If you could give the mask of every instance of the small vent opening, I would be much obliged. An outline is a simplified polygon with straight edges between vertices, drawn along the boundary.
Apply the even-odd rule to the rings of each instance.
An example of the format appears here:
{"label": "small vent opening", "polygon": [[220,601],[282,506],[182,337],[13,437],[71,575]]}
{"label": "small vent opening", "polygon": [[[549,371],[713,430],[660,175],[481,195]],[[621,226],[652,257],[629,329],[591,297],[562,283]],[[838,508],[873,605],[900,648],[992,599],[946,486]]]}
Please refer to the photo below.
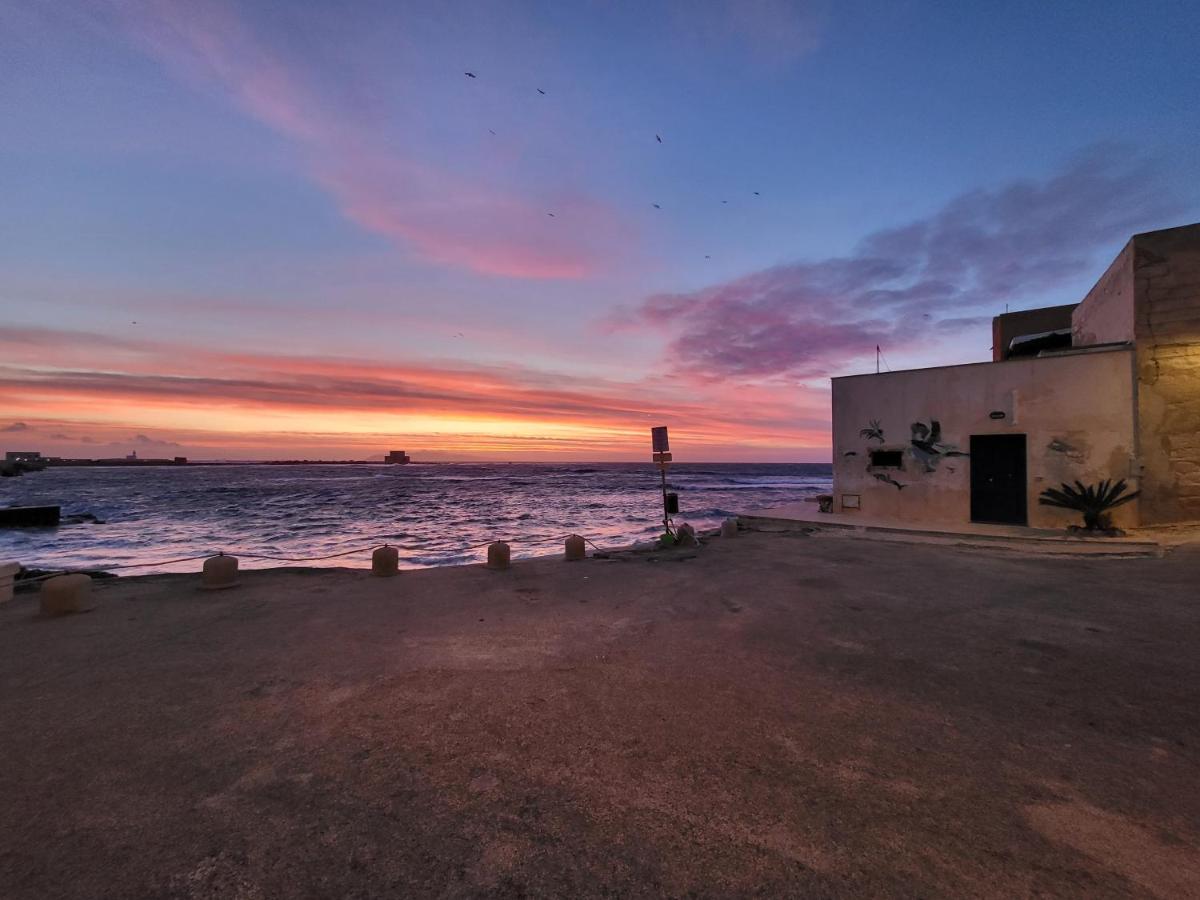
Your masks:
{"label": "small vent opening", "polygon": [[903,451],[897,450],[872,450],[870,453],[870,465],[875,468],[887,468],[898,469],[902,467]]}

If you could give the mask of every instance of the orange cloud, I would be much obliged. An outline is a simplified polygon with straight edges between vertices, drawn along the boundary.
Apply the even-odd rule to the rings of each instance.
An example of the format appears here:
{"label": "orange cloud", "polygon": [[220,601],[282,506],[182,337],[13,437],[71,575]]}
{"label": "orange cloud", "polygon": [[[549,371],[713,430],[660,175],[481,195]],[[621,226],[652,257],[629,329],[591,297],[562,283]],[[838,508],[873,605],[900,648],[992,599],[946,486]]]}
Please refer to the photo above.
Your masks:
{"label": "orange cloud", "polygon": [[647,428],[665,422],[695,459],[828,458],[827,394],[784,384],[707,385],[701,390],[686,382],[598,380],[509,366],[477,366],[427,363],[398,365],[317,357],[239,354],[47,329],[7,329],[0,337],[0,406],[41,434],[77,432],[108,441],[129,431],[208,448],[253,448],[256,455],[291,455],[296,447],[338,448],[338,455],[367,456],[393,443],[467,457],[556,458],[639,458],[645,449]]}

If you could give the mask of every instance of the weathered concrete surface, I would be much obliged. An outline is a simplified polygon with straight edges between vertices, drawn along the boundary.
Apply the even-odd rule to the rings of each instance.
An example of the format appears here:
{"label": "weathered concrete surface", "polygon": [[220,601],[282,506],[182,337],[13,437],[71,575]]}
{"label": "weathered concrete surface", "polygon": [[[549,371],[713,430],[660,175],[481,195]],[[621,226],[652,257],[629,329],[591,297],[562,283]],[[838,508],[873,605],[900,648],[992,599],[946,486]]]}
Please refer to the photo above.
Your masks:
{"label": "weathered concrete surface", "polygon": [[36,597],[20,595],[0,613],[0,892],[6,899],[103,897],[704,896],[1200,896],[1200,551],[1185,547],[1160,560],[1037,560],[908,545],[744,533],[683,562],[545,560],[494,573],[480,567],[404,573],[389,580],[350,570],[245,574],[238,589],[200,592],[197,579],[162,576],[97,585],[97,610],[67,619],[35,620]]}
{"label": "weathered concrete surface", "polygon": [[[935,526],[961,526],[971,521],[971,435],[1025,434],[1027,525],[1040,528],[1061,528],[1080,521],[1078,513],[1037,503],[1042,490],[1081,480],[1086,484],[1134,476],[1136,434],[1134,351],[1120,348],[1107,351],[832,378],[832,426],[835,511],[847,511],[843,494],[860,497],[859,515],[878,521]],[[951,452],[923,458],[916,450],[917,427],[931,429],[936,421],[941,429],[939,445]],[[1113,520],[1120,528],[1138,525],[1138,499],[1113,511]],[[871,451],[898,451],[903,455],[900,469],[872,466]],[[861,434],[871,421],[882,427],[882,439]]]}
{"label": "weathered concrete surface", "polygon": [[993,361],[998,362],[1008,359],[1011,342],[1014,338],[1062,329],[1073,329],[1072,314],[1079,304],[1067,304],[1058,306],[1016,311],[995,316],[992,323]]}

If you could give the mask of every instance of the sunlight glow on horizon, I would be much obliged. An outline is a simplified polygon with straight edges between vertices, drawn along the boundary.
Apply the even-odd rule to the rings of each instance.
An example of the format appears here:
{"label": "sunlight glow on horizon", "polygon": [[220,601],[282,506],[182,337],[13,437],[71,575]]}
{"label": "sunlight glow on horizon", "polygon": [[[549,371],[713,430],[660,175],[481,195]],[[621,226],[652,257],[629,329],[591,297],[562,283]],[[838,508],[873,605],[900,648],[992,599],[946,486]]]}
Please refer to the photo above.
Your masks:
{"label": "sunlight glow on horizon", "polygon": [[[721,0],[682,4],[382,4],[354,7],[233,0],[67,0],[0,11],[0,74],[5,84],[0,160],[9,177],[0,216],[0,448],[85,457],[141,447],[161,456],[371,458],[392,448],[461,459],[642,459],[650,425],[668,424],[686,459],[829,461],[829,377],[869,371],[877,344],[895,369],[986,360],[992,314],[1079,300],[1133,231],[1180,224],[1200,211],[1200,160],[1184,151],[1200,123],[1187,78],[1170,77],[1193,63],[1200,7],[1132,18],[1122,0],[1096,0],[1085,20],[1061,10],[1013,9],[999,20],[966,7],[948,13],[880,2],[861,12],[800,0],[750,4]],[[1129,50],[1121,67],[1101,64],[1089,49],[1120,29]]]}

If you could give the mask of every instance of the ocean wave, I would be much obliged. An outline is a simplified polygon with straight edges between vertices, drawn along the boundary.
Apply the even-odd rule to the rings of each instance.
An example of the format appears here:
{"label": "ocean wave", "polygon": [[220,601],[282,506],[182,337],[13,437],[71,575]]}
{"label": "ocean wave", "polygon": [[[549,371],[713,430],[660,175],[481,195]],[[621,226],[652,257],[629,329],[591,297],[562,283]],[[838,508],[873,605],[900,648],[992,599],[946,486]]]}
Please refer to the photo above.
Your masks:
{"label": "ocean wave", "polygon": [[[21,531],[0,531],[0,556],[16,558],[27,566],[43,568],[148,562],[223,550],[232,554],[270,546],[275,556],[312,557],[387,541],[400,547],[405,566],[443,565],[480,559],[482,550],[455,550],[503,537],[512,541],[514,554],[553,552],[566,533],[582,533],[603,546],[624,546],[660,531],[662,511],[658,471],[648,464],[553,465],[516,463],[413,466],[331,471],[334,467],[185,467],[166,469],[52,469],[5,481],[2,503],[14,505],[60,504],[65,514],[93,513],[107,524]],[[670,489],[680,494],[682,513],[676,519],[708,528],[737,511],[799,499],[830,490],[828,467],[776,465],[682,465],[668,471]],[[369,566],[369,550],[362,555],[313,564]],[[196,564],[149,566],[145,571],[193,571]],[[383,485],[378,477],[398,479]]]}

